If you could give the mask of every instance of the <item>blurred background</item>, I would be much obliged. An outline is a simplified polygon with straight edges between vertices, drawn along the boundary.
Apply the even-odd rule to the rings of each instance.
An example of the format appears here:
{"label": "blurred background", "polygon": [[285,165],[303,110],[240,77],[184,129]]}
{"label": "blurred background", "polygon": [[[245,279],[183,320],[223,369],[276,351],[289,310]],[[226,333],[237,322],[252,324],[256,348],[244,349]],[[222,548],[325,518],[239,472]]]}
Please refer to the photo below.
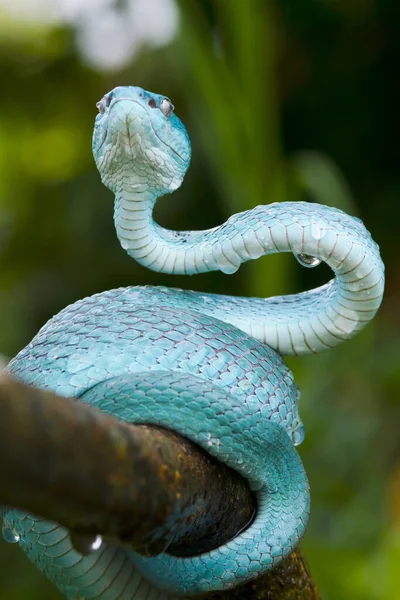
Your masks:
{"label": "blurred background", "polygon": [[[25,346],[51,315],[80,298],[113,287],[153,283],[224,293],[267,296],[294,292],[324,283],[330,275],[324,265],[311,271],[302,268],[291,255],[272,256],[245,264],[233,277],[217,273],[188,278],[158,275],[139,266],[121,249],[112,226],[113,196],[101,183],[91,156],[91,136],[97,101],[115,85],[133,84],[170,96],[193,142],[193,162],[182,188],[158,204],[155,218],[166,227],[192,229],[215,226],[234,212],[275,201],[305,199],[336,206],[362,218],[380,246],[387,270],[387,286],[384,304],[373,324],[352,341],[320,355],[287,360],[302,391],[301,412],[308,435],[300,450],[312,487],[312,514],[303,547],[316,583],[325,600],[392,600],[400,595],[400,356],[398,243],[400,180],[398,141],[400,87],[398,83],[400,3],[393,0],[65,0],[0,0],[0,352],[9,357]],[[59,599],[58,592],[15,546],[0,542],[0,600]]]}

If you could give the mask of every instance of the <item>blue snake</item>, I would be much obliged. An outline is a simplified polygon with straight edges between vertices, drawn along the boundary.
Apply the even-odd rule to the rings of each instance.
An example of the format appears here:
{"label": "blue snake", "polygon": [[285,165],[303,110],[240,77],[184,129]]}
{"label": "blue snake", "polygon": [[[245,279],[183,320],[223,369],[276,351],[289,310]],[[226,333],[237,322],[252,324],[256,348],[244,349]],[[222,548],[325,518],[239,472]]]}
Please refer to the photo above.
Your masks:
{"label": "blue snake", "polygon": [[335,279],[317,289],[293,295],[265,299],[227,296],[160,287],[132,287],[104,292],[76,302],[51,319],[28,345],[10,363],[7,370],[23,381],[91,404],[123,420],[135,423],[152,423],[177,431],[244,476],[257,496],[257,513],[249,527],[223,546],[197,556],[185,558],[162,554],[153,558],[144,558],[127,549],[105,543],[90,555],[82,556],[72,545],[66,529],[25,511],[8,508],[3,511],[4,529],[69,599],[170,600],[207,591],[228,589],[262,574],[290,553],[305,531],[309,510],[309,487],[304,469],[295,447],[305,436],[298,412],[299,391],[281,355],[317,353],[350,338],[373,318],[381,302],[384,285],[384,270],[378,248],[361,222],[334,208],[311,203],[291,202],[262,205],[229,218],[223,225],[206,231],[170,231],[155,223],[152,216],[156,199],[179,188],[190,162],[191,149],[188,135],[169,98],[134,87],[116,87],[99,101],[93,136],[93,155],[103,183],[115,193],[114,221],[121,245],[138,263],[162,273],[193,274],[216,270],[233,274],[245,261],[276,252],[291,252],[304,266],[314,266],[323,260],[333,269]]}

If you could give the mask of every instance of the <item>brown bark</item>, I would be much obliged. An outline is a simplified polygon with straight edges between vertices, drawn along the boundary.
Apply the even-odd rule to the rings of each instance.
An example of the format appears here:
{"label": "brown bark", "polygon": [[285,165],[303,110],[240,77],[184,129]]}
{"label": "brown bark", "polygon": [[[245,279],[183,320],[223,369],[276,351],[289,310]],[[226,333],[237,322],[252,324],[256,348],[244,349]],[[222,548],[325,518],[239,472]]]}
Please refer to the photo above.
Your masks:
{"label": "brown bark", "polygon": [[207,595],[203,600],[239,600],[321,600],[317,590],[313,582],[304,557],[300,550],[297,549],[270,571],[263,576],[251,582],[247,583],[227,592],[220,592]]}
{"label": "brown bark", "polygon": [[[255,501],[246,483],[237,473],[210,457],[191,442],[161,428],[125,424],[78,401],[59,397],[51,393],[28,386],[2,374],[0,380],[0,503],[26,509],[63,525],[79,535],[101,535],[107,539],[116,539],[143,554],[153,555],[165,550],[180,556],[190,556],[209,550],[229,540],[248,524],[255,510]],[[308,600],[318,598],[300,553],[296,552],[263,578],[232,591],[211,595],[214,599],[225,598]]]}
{"label": "brown bark", "polygon": [[192,443],[169,431],[154,427],[130,425],[122,422],[78,401],[59,397],[52,393],[24,385],[4,376],[0,388],[0,457],[4,457],[0,463],[0,502],[26,509],[55,521],[80,534],[100,534],[127,543],[140,553],[157,554],[172,543],[171,550],[182,555],[202,552],[220,544],[221,530],[229,538],[234,536],[237,530],[231,514],[236,513],[239,523],[248,524],[254,510],[254,499],[245,482],[239,475],[221,463],[214,460]]}

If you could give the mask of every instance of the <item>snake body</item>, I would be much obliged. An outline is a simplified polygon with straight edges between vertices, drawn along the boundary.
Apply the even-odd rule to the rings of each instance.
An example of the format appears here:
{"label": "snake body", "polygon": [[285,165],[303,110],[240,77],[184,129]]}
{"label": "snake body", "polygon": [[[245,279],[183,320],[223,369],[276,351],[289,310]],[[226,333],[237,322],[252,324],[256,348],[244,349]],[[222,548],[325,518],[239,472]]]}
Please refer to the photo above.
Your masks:
{"label": "snake body", "polygon": [[168,98],[132,86],[112,89],[99,103],[93,138],[93,152],[102,180],[115,194],[115,224],[122,247],[141,264],[160,272],[194,274],[218,269],[233,274],[244,261],[275,252],[293,252],[304,264],[326,261],[337,277],[318,289],[296,295],[266,299],[231,297],[157,287],[135,287],[108,291],[77,302],[57,314],[11,362],[7,370],[24,381],[69,396],[75,396],[125,421],[153,423],[175,430],[244,475],[257,496],[257,513],[251,525],[227,544],[199,556],[183,558],[163,554],[154,558],[143,558],[126,549],[106,544],[85,558],[72,547],[67,531],[58,525],[21,510],[9,508],[3,511],[4,527],[15,534],[26,553],[70,599],[135,600],[169,600],[206,591],[226,589],[260,575],[289,553],[304,533],[309,511],[309,492],[307,479],[295,446],[303,440],[303,427],[298,414],[298,389],[280,355],[319,352],[351,337],[373,318],[382,300],[384,272],[378,248],[361,222],[336,209],[314,204],[291,202],[263,206],[232,216],[226,223],[209,231],[179,232],[164,229],[153,221],[152,212],[156,199],[180,186],[190,161],[190,141]]}

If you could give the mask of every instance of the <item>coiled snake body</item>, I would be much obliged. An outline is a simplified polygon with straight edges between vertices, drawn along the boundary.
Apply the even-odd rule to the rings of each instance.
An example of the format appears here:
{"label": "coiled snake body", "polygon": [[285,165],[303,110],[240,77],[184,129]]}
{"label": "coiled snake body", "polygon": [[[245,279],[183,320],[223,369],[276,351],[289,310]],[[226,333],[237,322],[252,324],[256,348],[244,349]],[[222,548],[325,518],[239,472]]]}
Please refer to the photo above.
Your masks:
{"label": "coiled snake body", "polygon": [[213,270],[234,273],[244,261],[275,252],[292,252],[306,266],[325,260],[337,277],[321,288],[296,295],[266,299],[230,297],[165,288],[135,287],[105,292],[77,302],[52,318],[8,366],[9,371],[24,381],[69,396],[76,396],[124,420],[160,424],[189,438],[245,476],[257,495],[258,511],[252,524],[226,545],[196,557],[180,558],[164,554],[147,560],[127,550],[105,544],[96,552],[84,558],[72,547],[65,529],[20,510],[5,509],[4,525],[15,533],[28,555],[70,599],[97,598],[104,600],[172,600],[182,595],[227,588],[257,576],[290,553],[304,532],[309,510],[308,480],[294,446],[303,440],[303,427],[298,414],[298,392],[292,376],[279,354],[299,354],[319,352],[351,337],[373,318],[381,302],[384,284],[383,267],[377,247],[360,221],[336,209],[314,204],[291,202],[261,206],[233,216],[221,226],[207,231],[174,232],[162,228],[151,219],[156,198],[179,188],[190,161],[190,141],[168,98],[133,87],[116,87],[99,102],[93,138],[94,157],[103,182],[115,193],[115,224],[122,247],[141,264],[160,272],[194,274]]}

